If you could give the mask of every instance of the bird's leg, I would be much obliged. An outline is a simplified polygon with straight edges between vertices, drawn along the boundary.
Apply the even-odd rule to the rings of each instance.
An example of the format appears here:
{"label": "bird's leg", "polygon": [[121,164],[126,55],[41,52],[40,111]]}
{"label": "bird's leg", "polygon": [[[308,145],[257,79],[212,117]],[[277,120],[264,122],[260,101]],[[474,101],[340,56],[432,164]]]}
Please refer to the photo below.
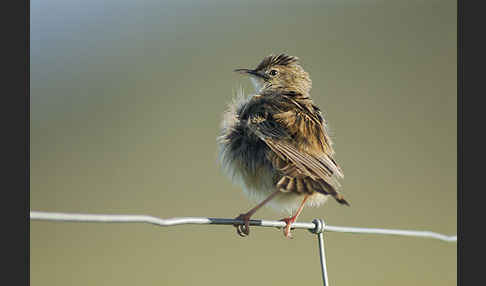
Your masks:
{"label": "bird's leg", "polygon": [[297,219],[297,218],[302,211],[304,207],[305,203],[309,196],[310,195],[305,195],[305,196],[300,206],[296,212],[295,215],[287,218],[282,219],[282,221],[286,222],[286,225],[284,229],[284,233],[285,237],[290,238],[292,238],[290,231],[291,228],[291,224],[295,222]]}
{"label": "bird's leg", "polygon": [[233,225],[237,228],[237,232],[240,236],[244,237],[249,235],[249,221],[251,217],[255,212],[272,199],[281,191],[277,190],[269,195],[268,197],[256,206],[244,214],[240,214],[239,216],[234,219],[238,220],[242,220],[244,221],[244,225],[239,224],[235,224]]}

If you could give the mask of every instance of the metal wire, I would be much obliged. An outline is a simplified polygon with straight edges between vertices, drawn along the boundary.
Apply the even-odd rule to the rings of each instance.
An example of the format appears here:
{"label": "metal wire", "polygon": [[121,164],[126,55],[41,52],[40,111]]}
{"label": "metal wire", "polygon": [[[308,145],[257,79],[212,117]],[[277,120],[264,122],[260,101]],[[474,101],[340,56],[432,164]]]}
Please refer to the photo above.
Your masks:
{"label": "metal wire", "polygon": [[[76,222],[93,222],[116,223],[147,223],[160,226],[171,226],[189,224],[202,224],[225,225],[244,224],[242,220],[229,219],[225,218],[189,217],[179,217],[164,219],[146,215],[129,215],[107,214],[86,214],[66,213],[50,212],[30,211],[30,219],[35,220],[65,221]],[[325,225],[323,231],[330,232],[369,234],[396,235],[403,236],[412,236],[436,239],[448,242],[457,242],[457,236],[450,236],[428,231],[404,230],[372,228],[346,227]],[[275,227],[280,228],[285,227],[286,223],[282,221],[258,220],[250,220],[250,225],[254,226],[269,227]],[[297,229],[305,229],[312,230],[316,228],[315,222],[308,223],[304,222],[297,222],[292,224],[292,228]]]}
{"label": "metal wire", "polygon": [[323,233],[325,228],[325,224],[323,220],[321,219],[317,219],[317,218],[312,221],[315,225],[316,227],[313,229],[309,231],[317,235],[320,258],[320,261],[321,269],[323,284],[324,286],[328,286],[329,285],[326,259],[324,245]]}
{"label": "metal wire", "polygon": [[320,256],[321,268],[323,283],[324,286],[329,286],[326,262],[325,252],[324,248],[324,244],[323,233],[321,232],[317,234],[318,243]]}

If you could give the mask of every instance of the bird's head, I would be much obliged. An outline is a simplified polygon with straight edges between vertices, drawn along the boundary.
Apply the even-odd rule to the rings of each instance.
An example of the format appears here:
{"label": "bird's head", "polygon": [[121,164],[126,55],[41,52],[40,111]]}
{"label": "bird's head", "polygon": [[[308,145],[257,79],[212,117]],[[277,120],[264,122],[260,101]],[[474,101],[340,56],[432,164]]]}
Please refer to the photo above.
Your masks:
{"label": "bird's head", "polygon": [[235,72],[248,75],[250,76],[257,92],[288,91],[292,91],[307,95],[311,89],[312,83],[308,73],[304,70],[298,61],[297,57],[290,56],[283,53],[277,56],[273,55],[266,56],[258,65],[255,69],[236,69]]}

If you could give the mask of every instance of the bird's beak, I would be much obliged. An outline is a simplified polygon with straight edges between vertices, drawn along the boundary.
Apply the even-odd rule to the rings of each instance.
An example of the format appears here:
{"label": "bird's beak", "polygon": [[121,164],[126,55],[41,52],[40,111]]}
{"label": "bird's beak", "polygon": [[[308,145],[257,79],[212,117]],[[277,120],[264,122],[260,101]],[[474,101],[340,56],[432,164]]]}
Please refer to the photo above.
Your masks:
{"label": "bird's beak", "polygon": [[257,77],[258,78],[267,79],[267,76],[263,73],[259,71],[247,69],[236,69],[233,71],[242,74],[246,74]]}

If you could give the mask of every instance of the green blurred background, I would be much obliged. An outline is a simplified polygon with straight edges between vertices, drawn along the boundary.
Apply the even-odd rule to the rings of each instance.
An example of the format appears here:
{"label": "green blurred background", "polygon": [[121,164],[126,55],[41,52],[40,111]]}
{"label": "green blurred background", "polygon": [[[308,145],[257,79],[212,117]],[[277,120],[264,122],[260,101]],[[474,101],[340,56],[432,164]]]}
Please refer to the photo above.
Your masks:
{"label": "green blurred background", "polygon": [[[317,209],[305,209],[299,221],[308,221],[320,216],[332,225],[429,230],[454,235],[456,231],[456,1],[367,1],[363,0],[303,1],[142,1],[74,1],[47,0],[31,2],[31,187],[30,196],[31,210],[46,211],[121,214],[147,214],[164,218],[182,216],[234,217],[254,205],[222,174],[217,163],[216,139],[223,110],[241,84],[247,92],[253,92],[249,81],[233,73],[233,68],[254,67],[266,54],[283,52],[299,57],[313,79],[312,95],[328,119],[335,143],[336,158],[344,170],[343,192],[352,205],[349,209],[331,201]],[[30,272],[33,285],[322,285],[315,237],[306,231],[296,229],[293,240],[288,240],[276,229],[253,228],[250,238],[239,238],[231,226],[180,226],[165,228],[135,224],[91,224],[32,221],[30,228]],[[329,233],[326,237],[330,285],[456,285],[456,244],[417,238]],[[280,214],[264,208],[254,218],[281,219]]]}

